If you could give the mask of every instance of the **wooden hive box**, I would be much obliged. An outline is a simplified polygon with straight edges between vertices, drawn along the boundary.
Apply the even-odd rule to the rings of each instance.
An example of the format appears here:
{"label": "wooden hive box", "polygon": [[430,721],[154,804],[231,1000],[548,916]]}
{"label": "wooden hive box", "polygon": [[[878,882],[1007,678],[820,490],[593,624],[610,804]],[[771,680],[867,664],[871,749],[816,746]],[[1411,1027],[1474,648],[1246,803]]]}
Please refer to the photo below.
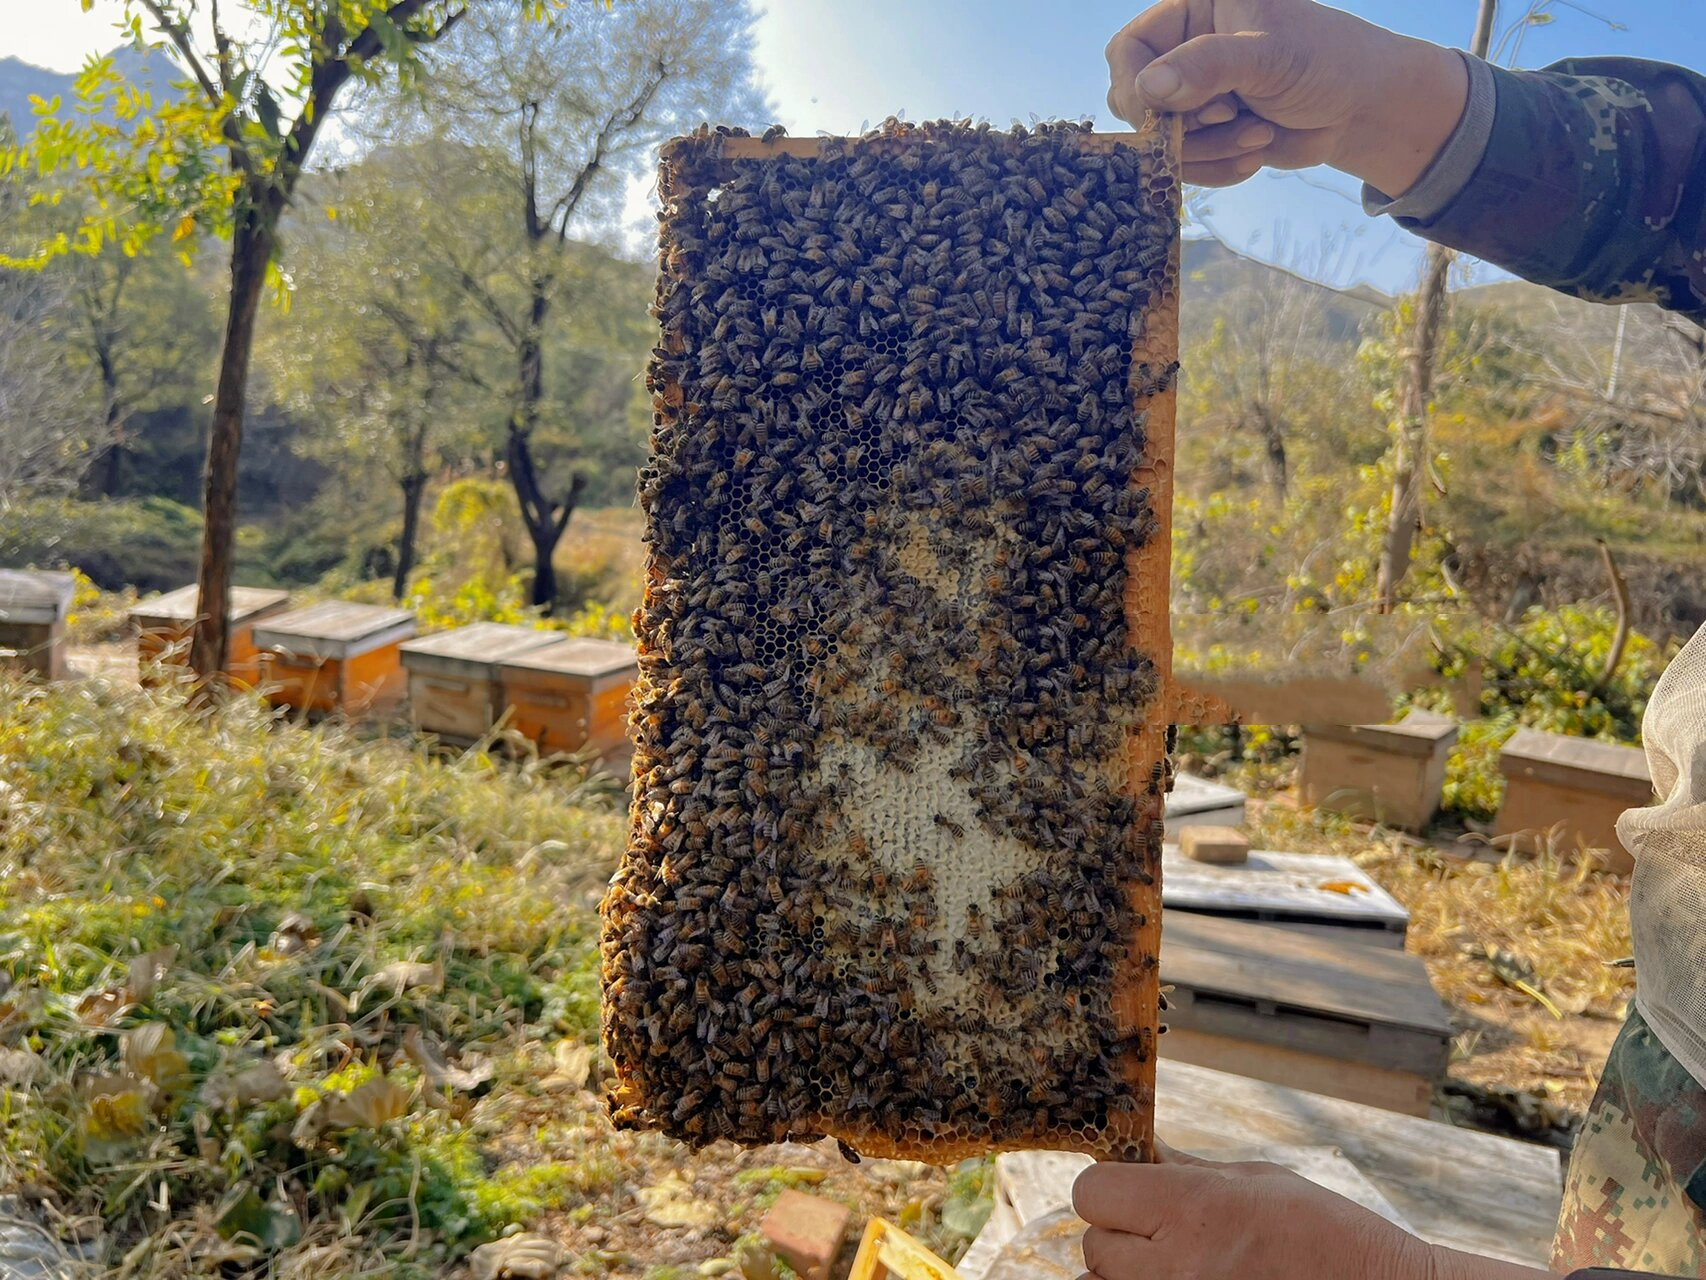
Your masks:
{"label": "wooden hive box", "polygon": [[[129,615],[137,630],[138,675],[145,685],[165,674],[159,670],[160,665],[180,666],[185,665],[194,625],[200,615],[198,587],[193,584],[135,605]],[[232,589],[228,615],[229,637],[226,671],[233,682],[249,688],[259,682],[261,658],[253,637],[255,624],[285,611],[290,603],[288,591],[237,586]]]}
{"label": "wooden hive box", "polygon": [[1190,774],[1179,773],[1174,776],[1172,788],[1165,798],[1163,817],[1167,832],[1174,832],[1186,826],[1219,826],[1242,827],[1246,817],[1247,795],[1235,788]]}
{"label": "wooden hive box", "polygon": [[481,738],[500,720],[506,708],[497,669],[503,660],[561,642],[561,633],[527,626],[481,622],[409,641],[400,647],[401,662],[407,674],[411,719],[416,729],[451,741],[470,742]]}
{"label": "wooden hive box", "polygon": [[1434,1086],[1447,1066],[1453,1027],[1419,957],[1329,937],[1305,935],[1271,925],[1169,910],[1164,912],[1161,980],[1170,987],[1167,1035],[1159,1042],[1164,1057],[1408,1114],[1427,1116]]}
{"label": "wooden hive box", "polygon": [[632,646],[608,641],[581,638],[562,641],[505,659],[498,667],[504,705],[512,711],[512,726],[547,753],[579,751],[590,746],[607,761],[627,754],[626,726],[629,696],[638,672],[638,658]]}
{"label": "wooden hive box", "polygon": [[1524,728],[1511,737],[1500,752],[1500,770],[1506,781],[1505,795],[1495,822],[1495,834],[1512,837],[1512,846],[1544,851],[1550,844],[1554,828],[1561,832],[1560,852],[1573,853],[1579,849],[1596,850],[1607,869],[1624,875],[1633,869],[1633,860],[1617,839],[1616,822],[1624,810],[1652,803],[1653,791],[1645,755],[1641,749]]}
{"label": "wooden hive box", "polygon": [[0,569],[0,661],[52,680],[64,679],[68,671],[66,653],[66,624],[75,590],[75,578],[69,573]]}
{"label": "wooden hive box", "polygon": [[1404,950],[1410,916],[1407,910],[1348,858],[1271,850],[1252,850],[1242,865],[1208,865],[1184,858],[1176,846],[1168,845],[1163,854],[1163,904],[1174,911],[1259,922],[1285,929],[1395,950]]}
{"label": "wooden hive box", "polygon": [[1440,806],[1447,758],[1458,737],[1458,726],[1448,717],[1413,708],[1398,723],[1387,725],[1304,725],[1299,790],[1305,804],[1348,814],[1418,834],[1429,825]]}
{"label": "wooden hive box", "polygon": [[389,607],[331,601],[288,612],[264,621],[254,629],[254,642],[263,654],[262,676],[270,702],[305,712],[359,714],[402,698],[407,680],[400,661],[400,645],[415,633],[416,619],[409,611]]}

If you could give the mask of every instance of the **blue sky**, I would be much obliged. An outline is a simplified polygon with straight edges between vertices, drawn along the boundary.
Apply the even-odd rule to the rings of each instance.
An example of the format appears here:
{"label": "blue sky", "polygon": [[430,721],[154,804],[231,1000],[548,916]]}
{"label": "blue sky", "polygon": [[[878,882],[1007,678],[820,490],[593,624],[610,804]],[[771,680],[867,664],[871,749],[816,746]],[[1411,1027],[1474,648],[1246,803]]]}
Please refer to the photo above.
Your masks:
{"label": "blue sky", "polygon": [[[1102,106],[1107,84],[1102,52],[1108,36],[1143,6],[1127,0],[768,0],[757,28],[759,63],[782,122],[795,133],[846,132],[899,111],[912,119],[969,114],[1002,123],[1014,118],[1096,115],[1103,127],[1115,127]],[[1391,291],[1411,286],[1420,256],[1414,241],[1383,221],[1364,218],[1354,199],[1355,183],[1329,171],[1261,176],[1237,189],[1213,193],[1207,203],[1209,225],[1235,247],[1344,283],[1361,278]],[[1706,68],[1706,0],[1584,0],[1580,7],[1556,0],[1553,23],[1525,31],[1518,64],[1533,67],[1566,55],[1604,53],[1661,59]],[[111,45],[112,0],[99,0],[93,14],[83,15],[76,0],[0,0],[0,57],[11,53],[40,64],[70,70],[88,52]],[[1345,0],[1343,7],[1404,32],[1452,44],[1465,43],[1474,22],[1475,0]],[[1528,0],[1504,0],[1502,7],[1513,19]],[[1626,28],[1613,31],[1601,17]]]}

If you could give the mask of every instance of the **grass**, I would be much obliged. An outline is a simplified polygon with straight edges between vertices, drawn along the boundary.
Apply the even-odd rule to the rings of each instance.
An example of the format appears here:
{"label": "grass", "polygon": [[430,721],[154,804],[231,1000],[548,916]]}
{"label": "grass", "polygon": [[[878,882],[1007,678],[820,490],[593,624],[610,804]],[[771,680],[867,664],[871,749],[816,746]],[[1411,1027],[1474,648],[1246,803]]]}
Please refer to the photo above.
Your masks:
{"label": "grass", "polygon": [[[338,1223],[357,1253],[407,1231],[404,1259],[426,1275],[546,1199],[584,1195],[609,1179],[592,1164],[554,1179],[494,1176],[481,1151],[482,1115],[472,1096],[437,1084],[446,1060],[512,1077],[526,1045],[591,1035],[596,1025],[590,901],[609,868],[621,821],[613,805],[573,778],[471,756],[449,766],[392,743],[362,743],[335,727],[279,731],[261,705],[241,700],[203,720],[174,697],[88,683],[57,688],[0,686],[0,1023],[16,1083],[6,1092],[0,1175],[32,1186],[62,1218],[99,1223],[112,1251],[167,1237],[239,1250],[312,1239],[314,1224]],[[166,1045],[149,1060],[138,1044]]]}
{"label": "grass", "polygon": [[[747,1152],[721,1145],[695,1155],[659,1135],[612,1132],[601,1101],[595,908],[627,824],[617,797],[564,768],[471,755],[445,760],[401,741],[365,740],[342,728],[279,723],[258,701],[238,700],[202,716],[176,694],[93,681],[45,687],[0,676],[0,1194],[20,1190],[64,1234],[92,1241],[103,1275],[458,1276],[472,1248],[518,1227],[563,1241],[566,1274],[637,1280],[650,1272],[733,1265],[775,1194],[793,1185],[911,1223],[948,1257],[964,1249],[982,1190],[936,1169],[841,1162],[831,1146]],[[649,1222],[641,1192],[679,1173],[707,1206],[709,1226],[682,1229]]]}
{"label": "grass", "polygon": [[[648,1275],[776,1274],[757,1246],[761,1216],[783,1190],[798,1188],[895,1221],[953,1260],[988,1215],[990,1162],[945,1171],[876,1160],[851,1167],[823,1147],[690,1152],[655,1134],[612,1133],[600,1102],[595,905],[626,827],[616,798],[567,769],[484,757],[435,758],[405,741],[367,740],[339,727],[282,724],[258,702],[237,700],[206,716],[187,709],[173,689],[149,692],[98,681],[43,687],[0,678],[0,1192],[21,1191],[64,1233],[93,1241],[106,1275],[461,1275],[470,1250],[514,1228],[548,1235],[566,1244],[565,1274],[639,1280]],[[1631,989],[1630,973],[1604,963],[1628,954],[1627,884],[1546,858],[1485,862],[1337,818],[1256,800],[1251,821],[1258,844],[1351,855],[1412,910],[1411,938],[1460,1028],[1453,1077],[1580,1110]],[[1286,742],[1253,740],[1237,770],[1265,795],[1285,780]],[[667,1183],[705,1209],[694,1227],[652,1222],[645,1193]],[[1519,959],[1551,1007],[1496,977],[1493,955]]]}

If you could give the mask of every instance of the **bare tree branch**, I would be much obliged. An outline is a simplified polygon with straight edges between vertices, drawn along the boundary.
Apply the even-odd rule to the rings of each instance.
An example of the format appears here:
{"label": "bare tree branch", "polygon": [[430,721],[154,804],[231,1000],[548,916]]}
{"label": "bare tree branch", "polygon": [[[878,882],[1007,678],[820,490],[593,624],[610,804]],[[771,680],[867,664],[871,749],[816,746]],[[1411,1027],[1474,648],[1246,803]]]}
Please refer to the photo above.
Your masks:
{"label": "bare tree branch", "polygon": [[211,105],[217,109],[224,101],[224,94],[209,73],[195,49],[186,23],[173,21],[159,0],[139,0],[142,5],[154,19],[158,29],[170,39],[201,87]]}
{"label": "bare tree branch", "polygon": [[554,209],[552,216],[559,242],[566,241],[569,226],[576,210],[604,163],[614,138],[634,127],[643,118],[648,107],[668,78],[667,68],[661,59],[655,63],[655,73],[626,106],[610,114],[596,135],[591,155]]}

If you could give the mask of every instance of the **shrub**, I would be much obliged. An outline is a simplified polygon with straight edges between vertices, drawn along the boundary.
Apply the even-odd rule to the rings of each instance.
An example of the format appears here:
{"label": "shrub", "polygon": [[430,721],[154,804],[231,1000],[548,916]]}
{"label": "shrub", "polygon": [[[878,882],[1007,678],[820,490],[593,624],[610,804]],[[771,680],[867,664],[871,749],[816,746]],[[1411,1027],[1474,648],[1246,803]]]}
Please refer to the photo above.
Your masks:
{"label": "shrub", "polygon": [[1621,662],[1611,680],[1601,687],[1601,677],[1613,639],[1616,615],[1608,608],[1569,606],[1554,610],[1533,609],[1515,628],[1470,626],[1447,638],[1442,650],[1442,671],[1459,676],[1478,657],[1482,672],[1481,710],[1488,718],[1514,712],[1521,724],[1553,732],[1624,742],[1637,742],[1647,701],[1670,656],[1646,636],[1631,631]]}
{"label": "shrub", "polygon": [[101,589],[113,591],[132,586],[142,593],[174,589],[194,580],[199,563],[202,520],[195,510],[162,497],[86,502],[74,499],[37,499],[0,512],[0,564],[79,569]]}

